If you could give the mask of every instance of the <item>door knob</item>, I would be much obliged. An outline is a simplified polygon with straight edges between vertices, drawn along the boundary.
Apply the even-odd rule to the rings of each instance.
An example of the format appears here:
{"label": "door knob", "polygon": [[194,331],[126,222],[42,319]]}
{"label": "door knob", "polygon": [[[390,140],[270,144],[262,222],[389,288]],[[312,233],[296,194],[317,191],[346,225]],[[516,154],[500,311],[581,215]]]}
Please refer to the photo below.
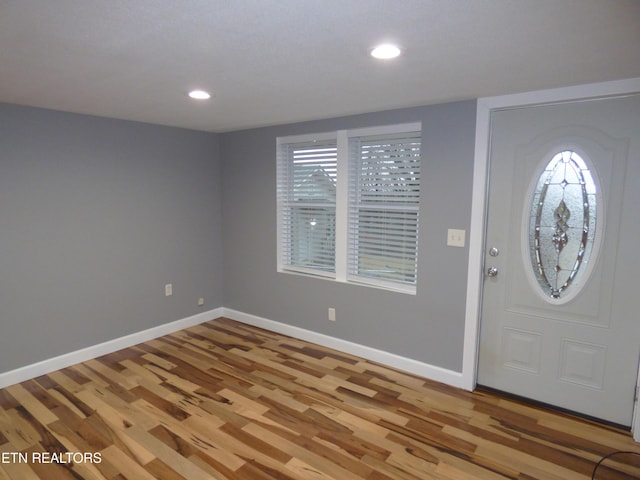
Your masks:
{"label": "door knob", "polygon": [[489,267],[487,271],[487,276],[492,277],[496,277],[498,274],[498,269],[495,267]]}

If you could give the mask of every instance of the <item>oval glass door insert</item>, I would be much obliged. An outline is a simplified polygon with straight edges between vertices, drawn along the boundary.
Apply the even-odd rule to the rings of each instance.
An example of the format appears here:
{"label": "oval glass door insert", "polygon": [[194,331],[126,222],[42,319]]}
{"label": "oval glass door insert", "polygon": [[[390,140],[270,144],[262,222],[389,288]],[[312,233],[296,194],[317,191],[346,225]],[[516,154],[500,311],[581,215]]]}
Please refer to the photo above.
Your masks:
{"label": "oval glass door insert", "polygon": [[542,290],[544,298],[553,303],[559,303],[563,299],[567,300],[577,294],[585,282],[586,266],[594,255],[594,243],[596,239],[597,201],[597,188],[592,174],[586,163],[576,151],[567,150],[555,154],[537,179],[531,202],[528,239],[531,264],[538,284]]}

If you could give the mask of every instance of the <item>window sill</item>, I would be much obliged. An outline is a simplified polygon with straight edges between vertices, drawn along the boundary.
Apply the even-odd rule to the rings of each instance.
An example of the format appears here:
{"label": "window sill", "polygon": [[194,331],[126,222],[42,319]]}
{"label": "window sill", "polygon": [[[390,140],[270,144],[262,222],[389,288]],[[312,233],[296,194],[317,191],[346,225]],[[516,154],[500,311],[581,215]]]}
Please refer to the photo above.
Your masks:
{"label": "window sill", "polygon": [[279,268],[278,273],[286,274],[315,279],[325,280],[338,283],[363,287],[367,287],[382,290],[398,293],[413,295],[417,295],[417,287],[414,285],[407,285],[393,284],[389,282],[377,281],[373,280],[369,281],[360,277],[353,277],[345,279],[344,280],[335,278],[333,273],[314,272],[285,268]]}

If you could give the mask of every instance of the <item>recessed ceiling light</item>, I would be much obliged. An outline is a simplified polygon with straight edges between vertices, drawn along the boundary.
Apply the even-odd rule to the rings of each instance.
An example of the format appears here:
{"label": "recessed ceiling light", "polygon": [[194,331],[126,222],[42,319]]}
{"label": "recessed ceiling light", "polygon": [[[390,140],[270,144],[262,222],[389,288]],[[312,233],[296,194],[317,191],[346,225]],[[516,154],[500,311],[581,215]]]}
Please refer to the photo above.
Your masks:
{"label": "recessed ceiling light", "polygon": [[371,55],[375,58],[380,59],[390,59],[395,58],[399,56],[401,52],[400,48],[394,45],[390,44],[383,44],[376,47],[371,51]]}
{"label": "recessed ceiling light", "polygon": [[203,90],[193,90],[188,93],[189,97],[193,99],[204,100],[208,99],[212,96],[209,93]]}

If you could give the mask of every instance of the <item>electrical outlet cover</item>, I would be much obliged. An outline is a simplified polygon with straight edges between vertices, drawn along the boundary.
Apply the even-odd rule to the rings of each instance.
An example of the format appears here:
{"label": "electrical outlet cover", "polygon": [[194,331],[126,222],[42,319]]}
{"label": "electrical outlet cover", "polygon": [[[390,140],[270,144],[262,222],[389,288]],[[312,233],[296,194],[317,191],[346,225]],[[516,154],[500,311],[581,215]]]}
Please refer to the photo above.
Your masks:
{"label": "electrical outlet cover", "polygon": [[465,247],[465,241],[466,231],[458,229],[448,229],[447,238],[447,246],[460,247]]}

